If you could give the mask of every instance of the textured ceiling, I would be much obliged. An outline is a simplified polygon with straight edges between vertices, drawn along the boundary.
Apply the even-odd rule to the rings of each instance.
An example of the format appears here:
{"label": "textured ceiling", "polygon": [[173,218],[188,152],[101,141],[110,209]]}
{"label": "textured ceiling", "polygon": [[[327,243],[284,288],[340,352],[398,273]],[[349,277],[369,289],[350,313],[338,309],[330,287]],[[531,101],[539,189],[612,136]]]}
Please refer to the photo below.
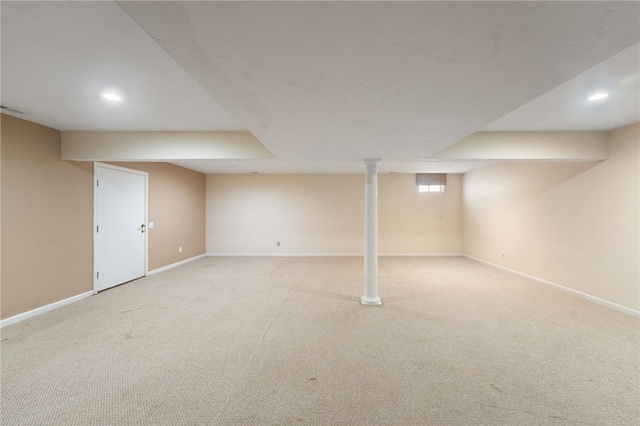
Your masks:
{"label": "textured ceiling", "polygon": [[[295,172],[302,170],[321,172],[361,172],[360,159],[368,157],[382,157],[381,169],[405,172],[439,170],[465,172],[477,164],[433,162],[428,159],[443,148],[479,130],[605,130],[638,121],[638,80],[639,2],[117,2],[2,2],[2,103],[26,112],[17,116],[63,130],[250,130],[278,159],[232,163],[217,160],[179,163],[203,172]],[[597,113],[584,111],[582,104],[595,82],[618,91]],[[125,99],[121,105],[106,104],[99,93],[110,86],[121,91]]]}
{"label": "textured ceiling", "polygon": [[[482,129],[488,131],[506,131],[510,130],[523,131],[588,130],[610,130],[640,121],[640,46],[635,44],[630,47],[499,119]],[[588,96],[597,92],[605,92],[610,95],[605,100],[594,102],[587,101]]]}
{"label": "textured ceiling", "polygon": [[[243,126],[205,91],[155,42],[127,16],[115,2],[27,2],[11,2],[1,1],[0,9],[2,15],[1,36],[1,87],[2,103],[23,112],[19,117],[61,130],[244,130]],[[102,92],[110,89],[117,91],[124,97],[124,101],[116,105],[105,101],[100,97]]]}
{"label": "textured ceiling", "polygon": [[284,3],[190,2],[186,3],[122,2],[123,9],[208,91],[281,159],[295,160],[356,161],[365,157],[378,157],[388,161],[406,161],[426,158],[615,54],[638,41],[637,4],[622,3],[528,2],[290,2]]}

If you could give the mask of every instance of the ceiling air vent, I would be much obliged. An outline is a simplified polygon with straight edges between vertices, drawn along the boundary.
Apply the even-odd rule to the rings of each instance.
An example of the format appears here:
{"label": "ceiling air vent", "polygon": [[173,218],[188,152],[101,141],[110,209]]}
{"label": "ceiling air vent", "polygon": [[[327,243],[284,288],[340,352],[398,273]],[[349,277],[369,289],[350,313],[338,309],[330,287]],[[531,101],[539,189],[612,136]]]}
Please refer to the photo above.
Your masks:
{"label": "ceiling air vent", "polygon": [[0,105],[0,109],[3,111],[6,111],[15,113],[20,114],[24,114],[23,112],[10,107],[4,105]]}

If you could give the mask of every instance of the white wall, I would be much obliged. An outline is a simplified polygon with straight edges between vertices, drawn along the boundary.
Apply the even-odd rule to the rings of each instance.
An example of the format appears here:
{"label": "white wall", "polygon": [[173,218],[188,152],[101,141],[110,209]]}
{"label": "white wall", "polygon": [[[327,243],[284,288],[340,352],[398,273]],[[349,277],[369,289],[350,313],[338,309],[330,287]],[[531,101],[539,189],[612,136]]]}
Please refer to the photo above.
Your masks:
{"label": "white wall", "polygon": [[640,241],[638,220],[640,199],[639,170],[639,146],[640,124],[635,124],[608,133],[610,159],[597,163],[516,163],[495,165],[467,173],[463,179],[463,253],[635,310],[640,310]]}
{"label": "white wall", "polygon": [[[304,254],[339,253],[362,254],[364,242],[364,175],[207,175],[207,253],[295,253]],[[381,253],[460,253],[462,241],[461,228],[461,175],[450,175],[445,193],[418,193],[413,174],[379,174],[379,249]],[[278,240],[282,246],[275,246]]]}

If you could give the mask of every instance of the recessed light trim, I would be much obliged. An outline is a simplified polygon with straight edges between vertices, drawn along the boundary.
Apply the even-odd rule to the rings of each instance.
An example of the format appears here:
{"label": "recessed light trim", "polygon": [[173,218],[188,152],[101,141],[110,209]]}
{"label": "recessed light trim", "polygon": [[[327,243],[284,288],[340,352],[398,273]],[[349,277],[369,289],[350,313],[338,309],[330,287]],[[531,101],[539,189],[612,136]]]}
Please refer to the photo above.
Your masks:
{"label": "recessed light trim", "polygon": [[609,95],[608,93],[604,92],[598,92],[588,97],[588,100],[591,101],[595,101],[604,99],[608,97]]}
{"label": "recessed light trim", "polygon": [[113,101],[121,101],[122,99],[122,97],[114,93],[103,93],[102,97],[103,96],[106,99]]}

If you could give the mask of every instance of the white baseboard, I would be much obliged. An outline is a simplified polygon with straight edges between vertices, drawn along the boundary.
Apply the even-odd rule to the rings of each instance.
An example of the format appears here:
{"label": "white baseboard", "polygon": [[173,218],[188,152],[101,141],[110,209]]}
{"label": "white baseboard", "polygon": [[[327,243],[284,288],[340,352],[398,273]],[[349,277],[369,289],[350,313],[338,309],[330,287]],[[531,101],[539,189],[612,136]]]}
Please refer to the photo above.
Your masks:
{"label": "white baseboard", "polygon": [[207,253],[206,256],[211,257],[314,257],[337,256],[363,256],[363,253]]}
{"label": "white baseboard", "polygon": [[640,311],[635,310],[585,293],[548,281],[499,265],[465,254],[462,254],[462,256],[471,260],[517,275],[547,286],[575,295],[582,298],[604,306],[632,316],[640,318]]}
{"label": "white baseboard", "polygon": [[459,257],[463,255],[460,253],[380,253],[379,256],[386,257]]}
{"label": "white baseboard", "polygon": [[[206,256],[215,257],[215,256],[222,257],[304,257],[361,257],[365,255],[362,253],[207,253]],[[447,256],[458,257],[462,255],[461,253],[380,253],[379,256],[384,257],[390,257],[394,256],[399,257],[405,256],[406,257],[442,257]]]}
{"label": "white baseboard", "polygon": [[156,274],[191,262],[200,259],[204,257],[209,254],[203,254],[190,258],[162,267],[155,269],[151,271],[147,272],[147,276]]}
{"label": "white baseboard", "polygon": [[72,297],[55,302],[29,311],[10,317],[0,321],[0,328],[16,323],[21,321],[44,313],[58,308],[78,301],[93,295],[95,293],[91,290]]}

